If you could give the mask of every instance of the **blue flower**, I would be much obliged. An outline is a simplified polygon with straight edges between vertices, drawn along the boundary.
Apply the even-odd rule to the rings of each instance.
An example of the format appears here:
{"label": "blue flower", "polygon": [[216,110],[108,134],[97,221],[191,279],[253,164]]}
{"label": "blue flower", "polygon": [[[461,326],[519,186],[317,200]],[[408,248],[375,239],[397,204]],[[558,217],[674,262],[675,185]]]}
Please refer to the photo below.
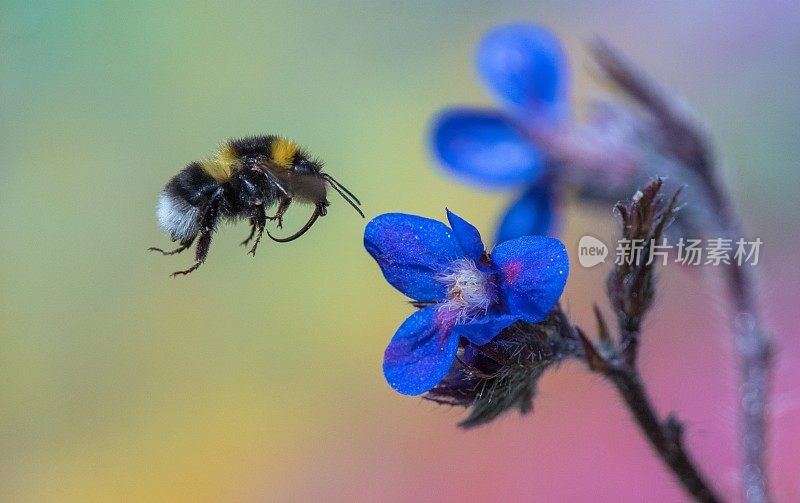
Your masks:
{"label": "blue flower", "polygon": [[445,110],[437,116],[432,127],[432,144],[435,154],[445,169],[466,181],[488,187],[500,188],[524,184],[528,187],[517,201],[510,206],[500,223],[497,239],[498,243],[521,236],[553,233],[553,175],[549,172],[548,159],[539,140],[565,122],[568,115],[567,99],[568,75],[565,53],[556,37],[544,28],[530,24],[509,24],[494,29],[487,33],[479,45],[476,57],[477,70],[484,83],[503,106],[503,110],[459,107]]}
{"label": "blue flower", "polygon": [[417,395],[428,391],[441,381],[453,363],[462,337],[476,345],[486,344],[507,327],[519,320],[534,323],[543,321],[559,299],[568,277],[568,257],[564,245],[557,239],[540,236],[528,236],[502,243],[490,254],[486,252],[480,235],[475,227],[448,210],[447,215],[450,226],[431,219],[400,213],[383,214],[370,221],[365,230],[364,244],[366,249],[378,263],[387,281],[422,308],[407,318],[395,334],[385,352],[383,368],[388,383],[397,391],[404,394]]}

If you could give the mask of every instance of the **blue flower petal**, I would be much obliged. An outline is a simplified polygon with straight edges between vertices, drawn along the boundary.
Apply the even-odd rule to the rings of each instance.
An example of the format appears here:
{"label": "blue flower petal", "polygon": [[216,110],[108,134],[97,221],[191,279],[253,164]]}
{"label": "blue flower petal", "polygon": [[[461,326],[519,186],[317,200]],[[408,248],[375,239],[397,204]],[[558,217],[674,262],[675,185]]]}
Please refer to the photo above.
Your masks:
{"label": "blue flower petal", "polygon": [[537,25],[520,23],[501,26],[488,32],[479,44],[476,55],[478,72],[489,89],[521,119],[526,122],[540,122],[551,123],[563,120],[566,114],[567,70],[566,57],[559,41],[551,32]]}
{"label": "blue flower petal", "polygon": [[464,337],[474,344],[479,345],[486,344],[499,334],[504,329],[522,318],[518,315],[507,315],[490,315],[482,318],[474,322],[470,323],[456,325],[453,330],[459,337]]}
{"label": "blue flower petal", "polygon": [[562,242],[554,238],[539,236],[525,236],[498,244],[492,254],[492,259],[501,276],[501,288],[509,311],[520,316],[525,321],[535,323],[543,321],[561,296],[568,276],[569,264],[567,252]]}
{"label": "blue flower petal", "polygon": [[408,395],[418,395],[431,389],[443,379],[454,361],[458,347],[459,339],[452,331],[442,332],[435,321],[437,306],[429,306],[413,314],[403,322],[395,334],[385,352],[383,367],[385,378],[392,388],[400,393]]}
{"label": "blue flower petal", "polygon": [[485,250],[479,231],[471,224],[452,212],[448,209],[446,209],[448,221],[453,232],[466,256],[470,258],[477,263]]}
{"label": "blue flower petal", "polygon": [[432,147],[437,158],[445,168],[457,176],[469,182],[488,187],[503,187],[531,181],[541,173],[543,165],[541,153],[508,118],[498,112],[472,108],[452,108],[444,111],[435,118],[432,127]]}
{"label": "blue flower petal", "polygon": [[453,235],[452,231],[442,222],[418,216],[399,213],[387,213],[374,218],[367,224],[364,235],[364,246],[377,262],[388,282],[410,298],[420,301],[436,301],[444,298],[446,290],[444,285],[434,280],[434,275],[447,269],[452,261],[464,256],[458,241]]}
{"label": "blue flower petal", "polygon": [[528,188],[518,200],[511,205],[502,219],[498,229],[496,243],[500,243],[523,236],[532,235],[546,235],[551,233],[554,218],[553,211],[553,194],[549,184],[535,184]]}

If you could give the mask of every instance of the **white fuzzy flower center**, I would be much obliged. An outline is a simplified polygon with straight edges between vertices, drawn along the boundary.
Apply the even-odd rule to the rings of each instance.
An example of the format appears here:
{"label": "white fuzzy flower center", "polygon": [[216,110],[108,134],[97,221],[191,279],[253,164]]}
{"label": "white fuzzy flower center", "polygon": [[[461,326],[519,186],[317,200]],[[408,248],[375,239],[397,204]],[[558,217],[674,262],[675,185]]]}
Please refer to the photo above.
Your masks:
{"label": "white fuzzy flower center", "polygon": [[446,299],[439,304],[439,311],[448,320],[453,323],[464,323],[472,321],[486,314],[491,305],[496,302],[497,298],[496,288],[489,275],[479,270],[474,262],[468,259],[458,259],[452,263],[448,271],[437,275],[435,279],[446,286],[447,290]]}

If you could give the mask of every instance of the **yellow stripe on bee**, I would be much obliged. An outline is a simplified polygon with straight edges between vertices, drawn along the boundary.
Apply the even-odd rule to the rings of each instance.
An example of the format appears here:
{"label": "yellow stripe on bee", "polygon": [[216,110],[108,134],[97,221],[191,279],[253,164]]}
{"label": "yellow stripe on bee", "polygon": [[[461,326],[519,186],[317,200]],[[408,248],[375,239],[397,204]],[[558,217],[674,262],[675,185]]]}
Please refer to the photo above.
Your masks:
{"label": "yellow stripe on bee", "polygon": [[284,138],[276,138],[271,145],[271,150],[272,160],[276,165],[287,169],[290,166],[299,147],[296,143],[291,140]]}
{"label": "yellow stripe on bee", "polygon": [[225,183],[231,179],[234,165],[239,159],[230,144],[226,144],[220,147],[214,158],[203,161],[201,165],[204,171],[212,177],[219,183]]}

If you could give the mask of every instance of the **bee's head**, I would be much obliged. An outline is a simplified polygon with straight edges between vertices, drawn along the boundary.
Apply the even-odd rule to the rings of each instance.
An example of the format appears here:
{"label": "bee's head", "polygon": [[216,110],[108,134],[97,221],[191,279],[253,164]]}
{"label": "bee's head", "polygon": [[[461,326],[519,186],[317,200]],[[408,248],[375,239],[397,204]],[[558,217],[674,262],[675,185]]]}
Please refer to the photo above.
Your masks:
{"label": "bee's head", "polygon": [[[294,196],[300,200],[312,203],[323,208],[329,204],[327,200],[327,186],[331,187],[340,195],[364,218],[363,212],[358,207],[360,201],[347,189],[329,175],[323,172],[323,162],[310,158],[304,150],[297,148],[296,144],[291,143],[294,148],[291,152],[291,163],[287,162],[292,178],[292,189]],[[284,151],[289,152],[284,146],[286,141],[284,140],[275,144],[274,153],[276,159],[280,158],[280,153]]]}

